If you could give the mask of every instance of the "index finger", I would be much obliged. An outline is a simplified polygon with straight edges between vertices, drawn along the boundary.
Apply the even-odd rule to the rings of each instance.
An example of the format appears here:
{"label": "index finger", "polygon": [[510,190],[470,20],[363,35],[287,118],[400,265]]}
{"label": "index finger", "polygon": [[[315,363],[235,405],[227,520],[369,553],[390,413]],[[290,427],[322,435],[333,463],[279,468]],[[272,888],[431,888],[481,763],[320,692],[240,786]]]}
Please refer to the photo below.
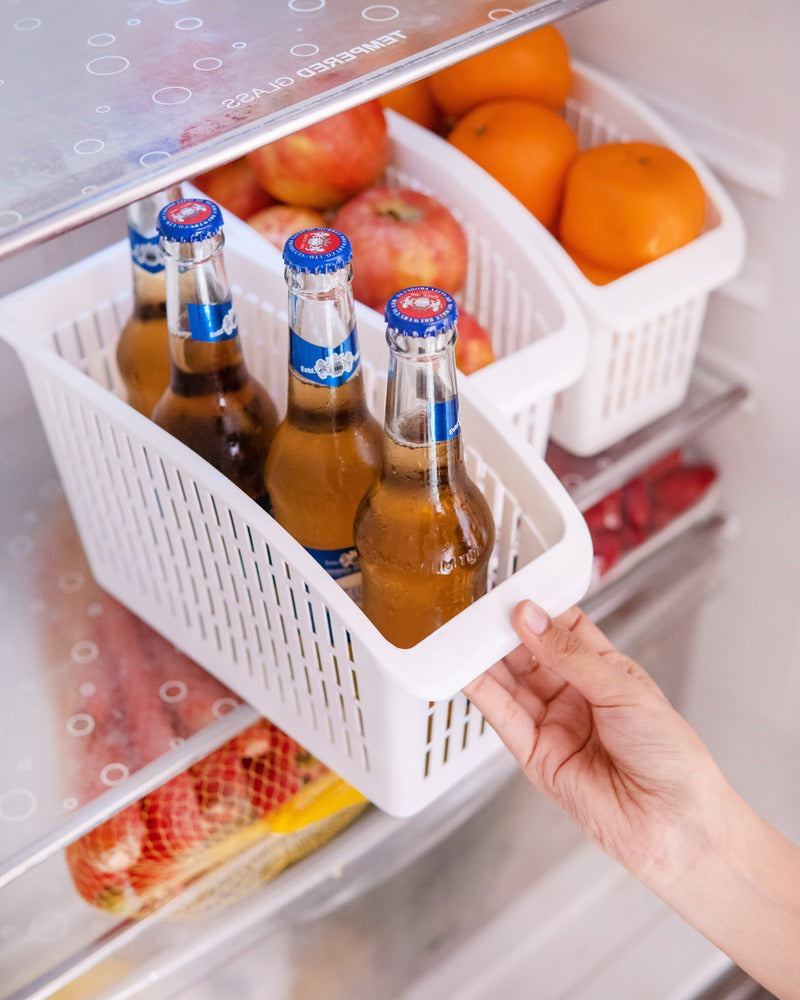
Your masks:
{"label": "index finger", "polygon": [[570,631],[591,650],[599,655],[614,651],[616,648],[598,626],[594,624],[578,606],[574,606],[552,620],[554,624],[562,626]]}
{"label": "index finger", "polygon": [[642,681],[658,690],[651,678],[633,661],[619,653],[603,633],[587,619],[579,609],[574,608],[553,620],[531,600],[518,603],[512,614],[512,623],[522,641],[539,663],[576,688],[590,703],[600,706],[613,704],[640,693]]}

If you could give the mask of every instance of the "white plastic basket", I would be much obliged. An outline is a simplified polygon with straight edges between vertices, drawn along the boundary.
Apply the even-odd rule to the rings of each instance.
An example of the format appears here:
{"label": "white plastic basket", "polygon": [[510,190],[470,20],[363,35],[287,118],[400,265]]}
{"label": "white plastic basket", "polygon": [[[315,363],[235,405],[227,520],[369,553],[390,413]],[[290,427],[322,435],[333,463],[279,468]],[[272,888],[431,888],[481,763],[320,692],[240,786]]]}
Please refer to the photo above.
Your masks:
{"label": "white plastic basket", "polygon": [[461,152],[436,135],[397,114],[387,110],[391,147],[387,181],[396,186],[411,187],[433,196],[446,205],[462,225],[467,236],[469,261],[466,286],[456,297],[460,305],[472,313],[491,334],[497,360],[469,377],[490,402],[505,414],[541,456],[545,454],[556,393],[575,383],[585,370],[588,351],[587,323],[579,304],[548,257],[549,235],[509,192]]}
{"label": "white plastic basket", "polygon": [[[130,306],[129,252],[125,240],[6,299],[0,306],[0,333],[15,347],[24,365],[90,565],[99,584],[276,723],[388,813],[413,814],[482,763],[499,742],[460,690],[467,683],[517,644],[508,617],[517,600],[530,596],[556,614],[583,596],[590,579],[593,552],[584,520],[544,461],[472,387],[468,378],[460,380],[462,424],[470,472],[485,492],[498,524],[490,592],[414,648],[402,651],[386,641],[345,593],[283,529],[210,465],[121,400],[113,347]],[[225,254],[248,363],[282,407],[285,401],[287,352],[286,290],[278,253],[244,224],[229,218]],[[368,399],[382,421],[388,350],[379,316],[359,307],[358,320]]]}
{"label": "white plastic basket", "polygon": [[704,232],[689,244],[602,287],[589,282],[554,237],[548,239],[548,253],[583,308],[589,323],[589,356],[583,377],[556,398],[550,436],[566,449],[579,455],[592,455],[612,445],[679,405],[686,395],[699,341],[709,293],[734,276],[744,260],[745,236],[741,219],[720,183],[679,136],[646,105],[603,74],[580,63],[573,64],[573,88],[566,106],[566,118],[576,131],[581,149],[607,142],[635,140],[653,141],[672,148],[694,167],[707,193],[707,213]]}

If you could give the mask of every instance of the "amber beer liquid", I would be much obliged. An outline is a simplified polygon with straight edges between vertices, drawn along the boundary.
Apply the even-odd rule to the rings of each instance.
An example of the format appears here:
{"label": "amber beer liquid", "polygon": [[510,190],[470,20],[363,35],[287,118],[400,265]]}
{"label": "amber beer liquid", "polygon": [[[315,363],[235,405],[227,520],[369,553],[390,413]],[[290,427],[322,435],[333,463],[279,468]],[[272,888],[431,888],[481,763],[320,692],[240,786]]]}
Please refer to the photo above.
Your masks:
{"label": "amber beer liquid", "polygon": [[129,206],[126,213],[130,245],[133,288],[133,309],[120,334],[116,350],[116,361],[129,404],[148,417],[169,382],[169,357],[164,260],[160,248],[156,225],[158,212],[167,204],[182,197],[180,187],[176,186],[136,202]]}
{"label": "amber beer liquid", "polygon": [[381,451],[381,428],[368,411],[365,396],[352,291],[352,249],[345,235],[331,229],[313,229],[294,234],[284,248],[285,273],[288,287],[289,349],[287,412],[272,443],[265,471],[265,484],[272,503],[272,515],[356,600],[360,600],[360,575],[353,530],[355,514],[360,501],[377,476]]}
{"label": "amber beer liquid", "polygon": [[456,338],[457,305],[449,295],[435,288],[417,287],[397,292],[385,307],[390,359],[381,473],[363,501],[356,516],[355,537],[362,568],[363,610],[385,637],[399,647],[411,647],[485,593],[495,531],[489,504],[465,470],[459,419],[454,346]]}
{"label": "amber beer liquid", "polygon": [[203,199],[190,199],[174,202],[162,209],[157,220],[166,268],[170,366],[170,382],[153,411],[151,419],[206,459],[266,510],[270,508],[263,481],[264,464],[278,424],[277,408],[263,386],[250,375],[244,360],[222,254],[224,242],[222,214],[216,203]]}

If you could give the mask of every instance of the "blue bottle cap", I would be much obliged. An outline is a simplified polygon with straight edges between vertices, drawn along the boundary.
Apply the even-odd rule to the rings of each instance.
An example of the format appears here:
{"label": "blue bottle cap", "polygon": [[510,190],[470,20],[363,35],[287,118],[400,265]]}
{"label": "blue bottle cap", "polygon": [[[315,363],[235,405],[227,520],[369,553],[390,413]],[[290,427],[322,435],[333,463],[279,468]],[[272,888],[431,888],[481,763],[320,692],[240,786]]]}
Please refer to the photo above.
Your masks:
{"label": "blue bottle cap", "polygon": [[157,222],[157,228],[160,235],[169,240],[177,242],[197,242],[216,235],[223,227],[222,213],[217,204],[209,200],[196,198],[189,198],[170,203],[160,210]]}
{"label": "blue bottle cap", "polygon": [[287,240],[284,247],[283,258],[286,265],[296,270],[307,273],[325,273],[335,271],[346,267],[352,259],[352,247],[348,238],[341,232],[328,228],[311,228],[296,233]]}
{"label": "blue bottle cap", "polygon": [[415,337],[423,337],[434,336],[455,326],[458,316],[458,308],[452,296],[440,289],[428,286],[415,286],[398,291],[390,298],[385,309],[385,320],[389,329]]}

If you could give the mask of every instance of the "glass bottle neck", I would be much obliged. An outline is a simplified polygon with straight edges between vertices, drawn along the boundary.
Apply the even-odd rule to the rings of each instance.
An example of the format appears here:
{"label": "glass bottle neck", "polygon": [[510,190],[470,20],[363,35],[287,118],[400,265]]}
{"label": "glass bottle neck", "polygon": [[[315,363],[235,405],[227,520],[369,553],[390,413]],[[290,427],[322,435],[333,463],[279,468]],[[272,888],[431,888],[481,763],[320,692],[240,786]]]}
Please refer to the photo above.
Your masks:
{"label": "glass bottle neck", "polygon": [[455,478],[463,467],[463,457],[458,410],[457,380],[454,350],[455,330],[450,329],[434,337],[410,337],[390,331],[386,334],[390,349],[390,359],[387,389],[383,475],[418,476],[422,468],[439,480]]}
{"label": "glass bottle neck", "polygon": [[181,198],[181,187],[177,185],[128,205],[126,216],[131,256],[135,312],[159,312],[163,317],[165,295],[164,263],[156,227],[158,214],[163,206]]}
{"label": "glass bottle neck", "polygon": [[360,355],[355,317],[355,306],[352,290],[352,266],[348,266],[339,270],[321,274],[314,274],[287,268],[285,274],[288,287],[288,310],[290,345],[289,364],[291,372],[301,380],[323,387],[332,388],[342,386],[353,378],[360,369]]}
{"label": "glass bottle neck", "polygon": [[[245,375],[237,321],[231,298],[222,252],[224,238],[221,232],[205,240],[181,243],[161,239],[166,267],[166,295],[170,350],[174,381],[175,368],[184,373],[199,376],[228,371],[231,389],[239,384]],[[200,379],[197,391],[210,391],[202,388],[208,379]]]}

